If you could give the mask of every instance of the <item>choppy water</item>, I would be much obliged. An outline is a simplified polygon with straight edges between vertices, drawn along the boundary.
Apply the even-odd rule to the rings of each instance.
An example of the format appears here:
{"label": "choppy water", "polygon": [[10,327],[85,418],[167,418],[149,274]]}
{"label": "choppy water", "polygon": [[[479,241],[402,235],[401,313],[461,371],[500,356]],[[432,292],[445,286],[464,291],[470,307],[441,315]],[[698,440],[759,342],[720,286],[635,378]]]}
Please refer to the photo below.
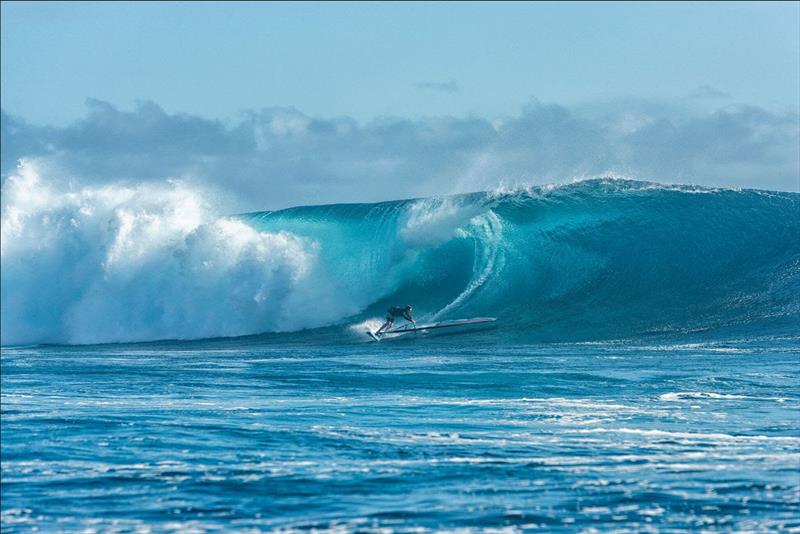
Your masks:
{"label": "choppy water", "polygon": [[660,343],[655,341],[542,345],[481,345],[481,335],[408,342],[318,346],[230,341],[82,347],[6,348],[2,353],[2,531],[251,531],[330,529],[341,531],[402,531],[500,528],[555,531],[800,531],[800,344],[796,337],[745,342]]}

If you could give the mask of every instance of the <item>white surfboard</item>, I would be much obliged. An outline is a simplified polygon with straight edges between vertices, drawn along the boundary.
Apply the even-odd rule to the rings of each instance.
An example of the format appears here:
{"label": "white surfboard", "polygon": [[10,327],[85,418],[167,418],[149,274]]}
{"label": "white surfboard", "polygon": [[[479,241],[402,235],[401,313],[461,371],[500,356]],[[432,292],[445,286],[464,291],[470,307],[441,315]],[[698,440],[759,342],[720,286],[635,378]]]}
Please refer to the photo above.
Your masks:
{"label": "white surfboard", "polygon": [[475,318],[450,320],[430,323],[411,323],[384,331],[380,334],[376,334],[370,331],[366,331],[372,338],[378,341],[386,335],[393,334],[401,334],[439,329],[460,327],[488,323],[496,321],[496,318],[490,317],[479,317]]}

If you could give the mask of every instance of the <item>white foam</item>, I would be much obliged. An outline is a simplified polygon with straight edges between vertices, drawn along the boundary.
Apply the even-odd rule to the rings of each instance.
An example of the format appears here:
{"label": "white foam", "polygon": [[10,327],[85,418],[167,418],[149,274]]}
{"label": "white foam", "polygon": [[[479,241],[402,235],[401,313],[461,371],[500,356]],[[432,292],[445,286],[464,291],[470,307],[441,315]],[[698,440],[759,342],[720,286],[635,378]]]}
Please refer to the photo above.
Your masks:
{"label": "white foam", "polygon": [[136,185],[76,186],[44,175],[35,162],[23,161],[16,172],[7,178],[2,188],[2,343],[11,344],[46,342],[84,343],[245,335],[272,330],[293,330],[327,324],[358,308],[342,300],[316,272],[319,243],[285,232],[260,232],[240,220],[220,217],[206,200],[212,194],[176,180]]}
{"label": "white foam", "polygon": [[576,430],[577,433],[620,434],[636,435],[645,437],[658,438],[699,440],[721,441],[730,442],[767,442],[772,441],[781,442],[796,443],[800,444],[800,438],[785,436],[743,435],[733,435],[721,433],[705,433],[677,432],[648,429],[622,428],[595,428],[593,429],[584,429]]}
{"label": "white foam", "polygon": [[716,400],[753,400],[766,401],[785,402],[786,398],[776,397],[761,397],[744,395],[730,394],[723,394],[711,392],[672,392],[659,395],[659,400],[665,401],[676,402],[686,400],[699,400],[703,399]]}
{"label": "white foam", "polygon": [[349,326],[350,333],[355,337],[367,341],[372,339],[364,336],[367,331],[376,332],[383,324],[385,322],[379,319],[372,318]]}
{"label": "white foam", "polygon": [[474,224],[478,226],[485,239],[476,240],[475,244],[476,248],[472,279],[458,296],[432,316],[431,320],[437,320],[447,313],[461,305],[486,283],[490,276],[497,276],[502,269],[504,262],[504,258],[501,252],[500,244],[502,240],[502,224],[498,216],[491,211],[483,215],[473,218]]}
{"label": "white foam", "polygon": [[471,220],[487,211],[488,207],[477,204],[464,204],[457,198],[434,198],[418,200],[410,205],[404,222],[399,230],[399,235],[409,247],[426,247],[438,245],[447,241],[456,235],[457,231]]}

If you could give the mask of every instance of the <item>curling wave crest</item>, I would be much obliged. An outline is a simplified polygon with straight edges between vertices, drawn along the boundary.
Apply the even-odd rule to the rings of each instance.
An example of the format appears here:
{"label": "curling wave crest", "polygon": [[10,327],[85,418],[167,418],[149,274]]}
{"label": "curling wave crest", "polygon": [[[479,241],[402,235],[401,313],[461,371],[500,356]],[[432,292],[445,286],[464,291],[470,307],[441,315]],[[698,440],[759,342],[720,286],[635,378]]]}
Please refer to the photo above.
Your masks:
{"label": "curling wave crest", "polygon": [[492,338],[507,341],[570,341],[705,332],[779,335],[796,331],[800,318],[800,194],[748,190],[724,190],[599,178],[571,184],[382,203],[301,207],[220,218],[203,203],[204,193],[180,183],[64,190],[47,185],[32,164],[24,164],[3,185],[2,244],[2,343],[83,343],[228,336],[321,328],[338,332],[357,322],[379,318],[388,305],[412,303],[419,318],[438,319],[482,315],[500,318]]}

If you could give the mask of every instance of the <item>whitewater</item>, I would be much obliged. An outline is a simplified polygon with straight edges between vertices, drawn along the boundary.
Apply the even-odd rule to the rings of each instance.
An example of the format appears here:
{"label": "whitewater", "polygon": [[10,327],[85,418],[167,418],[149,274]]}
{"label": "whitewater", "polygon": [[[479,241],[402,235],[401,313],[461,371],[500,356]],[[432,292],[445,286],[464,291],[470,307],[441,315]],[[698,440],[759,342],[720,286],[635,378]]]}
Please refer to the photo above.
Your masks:
{"label": "whitewater", "polygon": [[[4,532],[612,532],[798,532],[800,520],[800,193],[674,185],[605,177],[568,183],[367,204],[319,205],[250,213],[225,212],[208,201],[217,194],[186,181],[95,186],[56,180],[34,162],[25,161],[3,183],[0,392],[0,521]],[[413,304],[418,321],[497,316],[489,328],[453,335],[431,332],[374,343],[363,331],[379,324],[389,306]]]}

